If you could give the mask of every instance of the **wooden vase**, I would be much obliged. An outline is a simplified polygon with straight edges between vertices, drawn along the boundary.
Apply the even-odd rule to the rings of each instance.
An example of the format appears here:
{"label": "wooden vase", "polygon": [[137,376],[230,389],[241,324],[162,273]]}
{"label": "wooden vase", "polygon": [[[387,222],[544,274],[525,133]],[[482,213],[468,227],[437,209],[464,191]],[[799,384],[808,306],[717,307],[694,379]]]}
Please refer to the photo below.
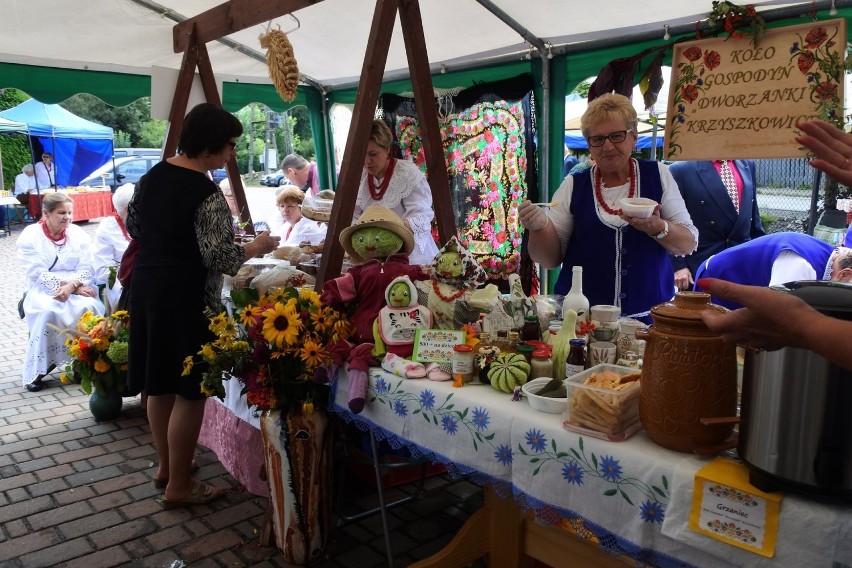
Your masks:
{"label": "wooden vase", "polygon": [[330,510],[332,487],[332,436],[329,417],[325,411],[319,409],[308,415],[296,412],[265,411],[260,420],[272,511],[272,521],[276,544],[289,564],[308,566],[322,561],[330,527]]}

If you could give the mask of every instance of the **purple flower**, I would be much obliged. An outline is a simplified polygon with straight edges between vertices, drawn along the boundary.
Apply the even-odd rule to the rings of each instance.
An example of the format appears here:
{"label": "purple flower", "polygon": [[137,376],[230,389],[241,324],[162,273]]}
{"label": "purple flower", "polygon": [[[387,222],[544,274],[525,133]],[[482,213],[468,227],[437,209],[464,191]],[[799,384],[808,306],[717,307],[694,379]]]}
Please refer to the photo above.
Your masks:
{"label": "purple flower", "polygon": [[421,406],[425,409],[433,409],[435,401],[435,396],[431,391],[427,389],[422,391],[420,395],[420,402]]}
{"label": "purple flower", "polygon": [[389,391],[389,387],[387,383],[384,378],[380,378],[376,380],[375,389],[378,394],[385,394]]}
{"label": "purple flower", "polygon": [[534,429],[526,432],[526,442],[530,447],[533,451],[538,452],[544,451],[547,442],[546,438],[541,431]]}
{"label": "purple flower", "polygon": [[657,502],[645,501],[640,505],[640,515],[643,521],[650,522],[662,523],[664,519],[664,509],[661,504]]}
{"label": "purple flower", "polygon": [[408,412],[407,408],[402,401],[394,401],[393,405],[393,409],[395,413],[401,417],[407,416]]}
{"label": "purple flower", "polygon": [[510,447],[506,445],[502,445],[497,448],[494,455],[498,462],[499,462],[503,465],[510,465],[513,460],[513,455],[512,451]]}
{"label": "purple flower", "polygon": [[451,435],[455,435],[458,430],[458,422],[452,417],[448,415],[442,416],[442,426],[445,431]]}
{"label": "purple flower", "polygon": [[489,424],[490,418],[486,410],[479,408],[474,408],[472,416],[472,422],[478,431],[483,431],[487,429]]}

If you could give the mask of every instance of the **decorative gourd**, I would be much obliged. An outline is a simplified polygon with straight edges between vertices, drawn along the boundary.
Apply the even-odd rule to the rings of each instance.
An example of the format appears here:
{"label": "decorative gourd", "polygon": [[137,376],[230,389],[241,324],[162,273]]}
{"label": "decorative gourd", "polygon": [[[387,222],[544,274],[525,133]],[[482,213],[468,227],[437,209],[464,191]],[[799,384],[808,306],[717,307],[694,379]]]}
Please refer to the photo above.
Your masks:
{"label": "decorative gourd", "polygon": [[512,393],[515,387],[525,384],[530,372],[530,367],[523,355],[512,353],[500,353],[491,364],[487,374],[492,387],[507,393]]}

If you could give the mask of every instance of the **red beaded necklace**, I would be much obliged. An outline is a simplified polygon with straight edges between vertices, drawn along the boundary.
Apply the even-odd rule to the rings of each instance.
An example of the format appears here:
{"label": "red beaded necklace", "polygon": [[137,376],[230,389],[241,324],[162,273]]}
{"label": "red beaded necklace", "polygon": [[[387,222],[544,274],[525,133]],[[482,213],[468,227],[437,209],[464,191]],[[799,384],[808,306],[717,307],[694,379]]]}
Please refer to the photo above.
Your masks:
{"label": "red beaded necklace", "polygon": [[66,241],[66,231],[67,230],[63,229],[58,237],[54,237],[52,236],[45,220],[42,218],[39,222],[46,237],[50,240],[57,246],[61,246],[65,245]]}
{"label": "red beaded necklace", "polygon": [[[596,198],[601,207],[608,213],[612,215],[618,215],[622,213],[622,209],[614,209],[609,206],[604,199],[602,192],[602,175],[599,167],[595,166],[595,187],[594,189]],[[634,170],[635,166],[634,160],[630,158],[629,179],[629,183],[628,198],[632,198],[635,196],[636,184],[636,178]]]}
{"label": "red beaded necklace", "polygon": [[396,159],[392,157],[389,157],[389,164],[385,172],[381,185],[376,189],[372,174],[368,174],[368,183],[370,194],[373,200],[381,200],[387,190],[395,165]]}
{"label": "red beaded necklace", "polygon": [[432,280],[432,286],[434,291],[442,300],[446,302],[450,302],[459,298],[466,292],[467,288],[462,288],[450,296],[446,296],[440,291],[437,280]]}
{"label": "red beaded necklace", "polygon": [[113,215],[126,240],[131,241],[132,240],[129,234],[123,221],[118,213],[114,213]]}

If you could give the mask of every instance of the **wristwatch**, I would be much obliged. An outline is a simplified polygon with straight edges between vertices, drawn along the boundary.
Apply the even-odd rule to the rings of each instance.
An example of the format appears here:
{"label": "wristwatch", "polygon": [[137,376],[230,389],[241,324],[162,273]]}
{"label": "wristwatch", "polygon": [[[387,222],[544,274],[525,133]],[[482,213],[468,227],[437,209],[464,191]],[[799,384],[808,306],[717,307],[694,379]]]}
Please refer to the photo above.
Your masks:
{"label": "wristwatch", "polygon": [[669,228],[668,224],[664,219],[664,226],[663,230],[653,236],[657,239],[659,240],[665,238],[669,233]]}

